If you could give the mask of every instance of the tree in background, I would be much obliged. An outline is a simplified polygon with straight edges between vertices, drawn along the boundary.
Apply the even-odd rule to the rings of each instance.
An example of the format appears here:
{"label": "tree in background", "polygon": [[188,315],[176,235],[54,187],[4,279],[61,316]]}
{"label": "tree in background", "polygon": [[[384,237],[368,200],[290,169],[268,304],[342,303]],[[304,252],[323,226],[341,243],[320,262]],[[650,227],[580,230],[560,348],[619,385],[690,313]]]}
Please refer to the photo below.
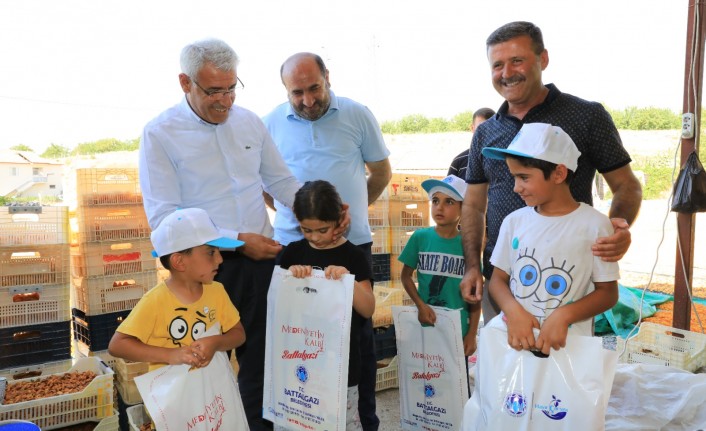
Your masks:
{"label": "tree in background", "polygon": [[68,157],[70,154],[69,148],[56,144],[52,143],[41,155],[41,157],[49,159],[55,159]]}
{"label": "tree in background", "polygon": [[11,149],[9,150],[19,151],[30,152],[34,152],[34,150],[28,146],[24,144],[19,144],[9,148]]}

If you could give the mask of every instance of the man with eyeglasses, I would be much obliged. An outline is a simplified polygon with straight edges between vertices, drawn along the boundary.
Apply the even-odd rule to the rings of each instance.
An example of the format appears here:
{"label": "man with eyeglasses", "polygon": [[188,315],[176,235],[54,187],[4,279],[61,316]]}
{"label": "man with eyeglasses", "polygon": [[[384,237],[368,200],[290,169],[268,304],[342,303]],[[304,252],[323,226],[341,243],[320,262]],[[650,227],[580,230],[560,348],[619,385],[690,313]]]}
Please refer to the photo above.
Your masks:
{"label": "man with eyeglasses", "polygon": [[[368,220],[368,207],[382,194],[391,178],[391,169],[388,157],[390,153],[385,144],[377,121],[368,108],[350,99],[336,96],[330,88],[329,72],[320,56],[305,52],[292,55],[281,66],[280,73],[289,101],[278,106],[263,119],[286,163],[300,182],[323,179],[332,183],[349,207],[351,226],[346,238],[365,252],[372,270],[372,238]],[[361,330],[361,374],[358,386],[359,396],[358,409],[363,430],[377,430],[379,425],[375,402],[376,360],[374,352],[372,322],[369,318]],[[275,197],[276,216],[274,223],[275,239],[285,245],[303,238],[297,220],[287,204]],[[370,172],[366,179],[366,168]]]}
{"label": "man with eyeglasses", "polygon": [[286,206],[291,206],[300,184],[287,167],[260,118],[252,112],[234,104],[237,90],[244,87],[237,74],[238,57],[232,48],[221,40],[209,39],[189,44],[181,51],[181,70],[179,82],[185,96],[181,102],[161,114],[145,126],[139,151],[139,175],[145,209],[151,228],[155,229],[165,216],[178,208],[196,207],[204,209],[218,227],[229,230],[246,244],[236,250],[220,251],[223,258],[216,280],[222,283],[240,314],[246,335],[246,343],[235,351],[239,366],[238,380],[245,410],[251,430],[272,429],[272,424],[262,418],[266,313],[267,292],[274,267],[274,258],[282,247],[272,239],[273,232],[262,196],[263,188]]}

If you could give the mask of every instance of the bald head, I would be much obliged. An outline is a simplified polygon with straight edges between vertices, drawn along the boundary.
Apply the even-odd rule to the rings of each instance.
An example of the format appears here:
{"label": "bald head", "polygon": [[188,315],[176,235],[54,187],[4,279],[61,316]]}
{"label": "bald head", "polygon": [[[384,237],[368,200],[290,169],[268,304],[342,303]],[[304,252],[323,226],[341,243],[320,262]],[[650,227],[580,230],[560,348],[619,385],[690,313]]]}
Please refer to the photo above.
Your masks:
{"label": "bald head", "polygon": [[284,84],[284,75],[292,73],[293,70],[305,63],[314,62],[320,71],[322,76],[326,77],[327,70],[322,58],[316,54],[308,52],[301,52],[293,55],[286,59],[284,63],[281,65],[280,72],[281,78]]}
{"label": "bald head", "polygon": [[314,122],[325,115],[329,108],[331,100],[329,92],[329,74],[321,57],[312,53],[302,52],[290,56],[282,65],[280,71],[282,82],[287,90],[288,98],[293,110],[301,117]]}

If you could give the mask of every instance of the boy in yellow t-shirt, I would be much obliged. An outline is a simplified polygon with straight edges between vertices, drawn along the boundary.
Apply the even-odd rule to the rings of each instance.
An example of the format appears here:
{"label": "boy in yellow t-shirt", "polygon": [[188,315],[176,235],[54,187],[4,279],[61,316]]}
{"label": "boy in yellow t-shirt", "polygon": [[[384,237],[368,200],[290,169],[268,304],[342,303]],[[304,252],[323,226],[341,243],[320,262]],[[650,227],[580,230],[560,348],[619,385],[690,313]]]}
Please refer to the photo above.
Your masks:
{"label": "boy in yellow t-shirt", "polygon": [[[222,284],[213,280],[222,259],[218,248],[233,249],[243,245],[242,241],[228,237],[226,232],[217,228],[204,210],[197,208],[179,209],[167,216],[151,234],[152,245],[163,266],[170,271],[170,276],[146,293],[112,337],[108,350],[111,355],[129,360],[150,363],[150,370],[166,365],[187,364],[198,367],[208,366],[216,351],[231,351],[245,342],[245,334],[238,311],[230,300]],[[221,335],[203,337],[203,333],[216,323],[220,323]]]}

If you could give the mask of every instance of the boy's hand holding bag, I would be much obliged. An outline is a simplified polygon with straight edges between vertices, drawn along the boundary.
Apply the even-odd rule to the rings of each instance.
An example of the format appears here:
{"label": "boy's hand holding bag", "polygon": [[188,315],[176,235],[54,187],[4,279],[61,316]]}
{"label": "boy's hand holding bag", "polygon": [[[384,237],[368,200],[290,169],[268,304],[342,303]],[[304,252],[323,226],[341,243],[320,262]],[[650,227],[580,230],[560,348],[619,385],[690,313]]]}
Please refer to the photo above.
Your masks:
{"label": "boy's hand holding bag", "polygon": [[547,431],[558,430],[605,430],[605,416],[617,362],[617,352],[603,349],[601,338],[573,335],[567,337],[566,347],[559,350],[552,350],[548,357],[525,350],[517,351],[507,344],[507,329],[493,323],[504,325],[498,317],[481,330],[479,342],[476,385],[472,396],[464,408],[463,431],[523,429]]}
{"label": "boy's hand holding bag", "polygon": [[[158,431],[179,430],[212,431],[249,430],[236,379],[226,353],[217,351],[207,367],[190,370],[190,365],[169,365],[134,378],[145,405]],[[204,337],[220,334],[220,324],[216,323],[204,333]]]}

